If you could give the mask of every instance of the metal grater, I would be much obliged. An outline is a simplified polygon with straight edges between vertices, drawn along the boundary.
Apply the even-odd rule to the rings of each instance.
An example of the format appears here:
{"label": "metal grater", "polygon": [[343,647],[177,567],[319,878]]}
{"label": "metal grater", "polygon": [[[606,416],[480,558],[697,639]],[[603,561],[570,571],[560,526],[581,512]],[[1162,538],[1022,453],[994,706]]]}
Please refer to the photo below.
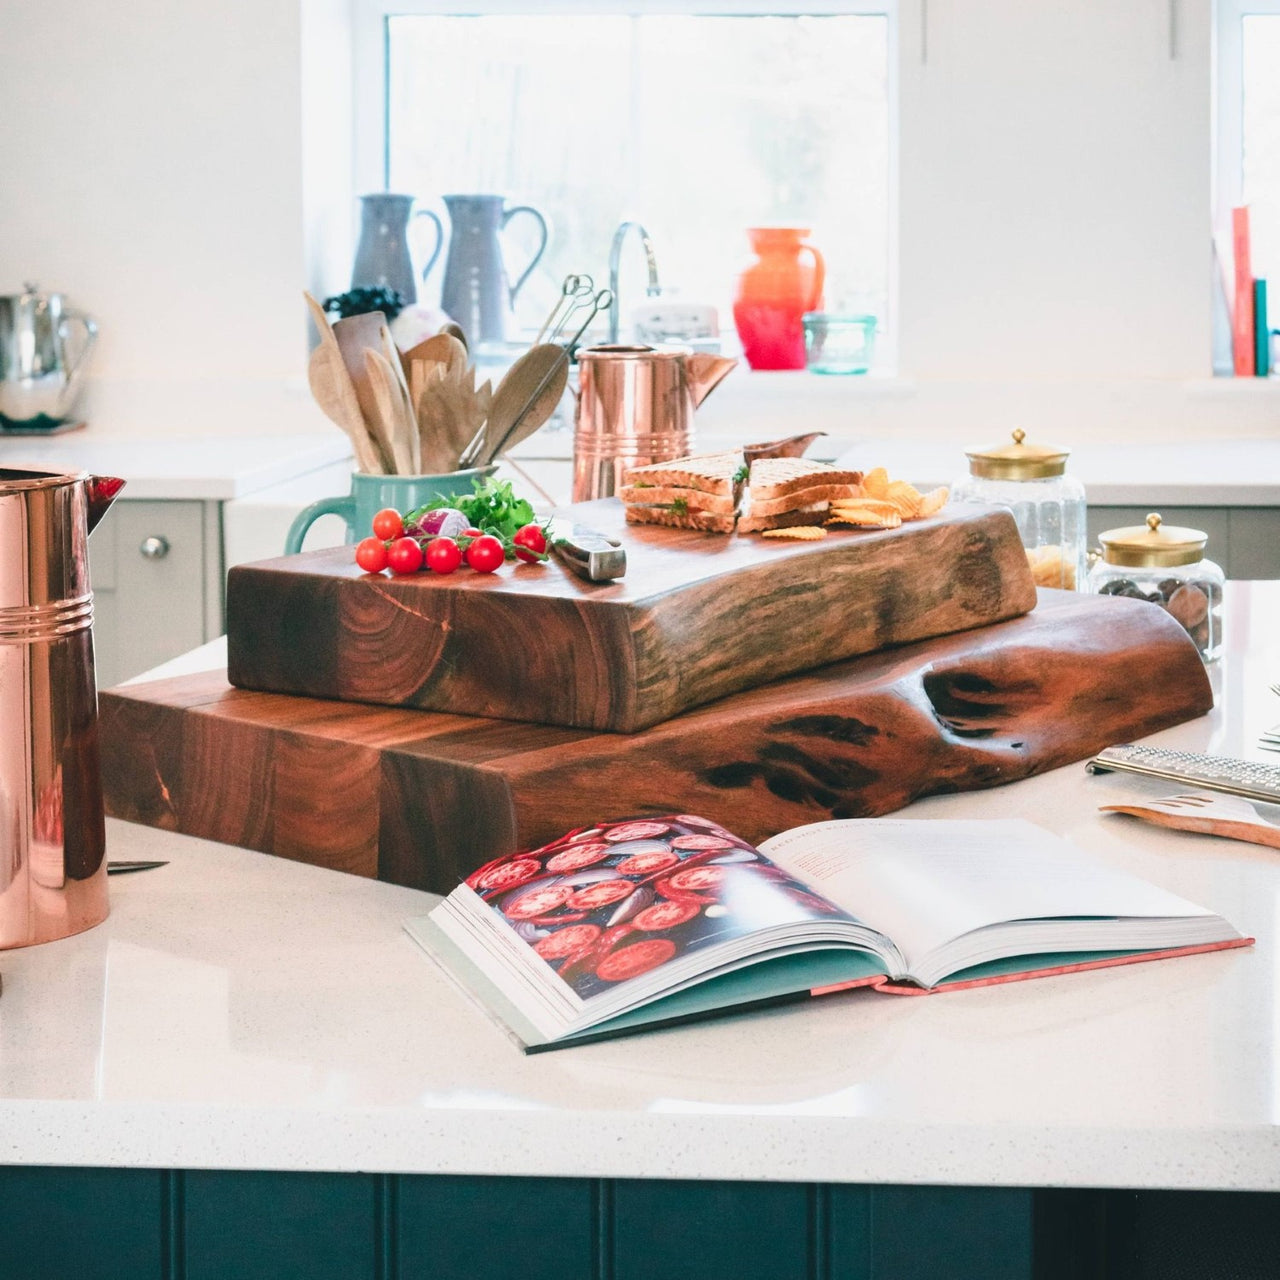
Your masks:
{"label": "metal grater", "polygon": [[1126,744],[1105,748],[1085,766],[1089,773],[1124,771],[1192,785],[1271,804],[1280,804],[1280,767],[1242,759]]}

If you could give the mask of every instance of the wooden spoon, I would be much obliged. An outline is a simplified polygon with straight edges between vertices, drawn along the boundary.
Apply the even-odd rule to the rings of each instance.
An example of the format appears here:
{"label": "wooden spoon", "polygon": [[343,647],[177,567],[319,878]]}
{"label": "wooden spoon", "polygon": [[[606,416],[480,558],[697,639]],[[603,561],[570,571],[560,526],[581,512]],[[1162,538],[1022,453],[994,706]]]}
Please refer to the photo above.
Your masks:
{"label": "wooden spoon", "polygon": [[569,362],[567,358],[557,367],[553,368],[549,378],[536,394],[534,399],[517,417],[508,430],[506,436],[486,449],[485,463],[508,451],[542,427],[555,411],[564,394],[569,374]]}
{"label": "wooden spoon", "polygon": [[460,373],[467,367],[467,350],[464,344],[448,333],[439,333],[421,342],[402,354],[401,359],[406,374],[416,360],[438,361],[444,363],[451,374],[456,370]]}
{"label": "wooden spoon", "polygon": [[564,366],[567,379],[567,350],[558,344],[544,343],[529,348],[507,371],[494,393],[492,405],[479,444],[474,446],[474,465],[485,465],[505,447],[507,438],[522,413],[541,397],[556,375],[557,367]]}

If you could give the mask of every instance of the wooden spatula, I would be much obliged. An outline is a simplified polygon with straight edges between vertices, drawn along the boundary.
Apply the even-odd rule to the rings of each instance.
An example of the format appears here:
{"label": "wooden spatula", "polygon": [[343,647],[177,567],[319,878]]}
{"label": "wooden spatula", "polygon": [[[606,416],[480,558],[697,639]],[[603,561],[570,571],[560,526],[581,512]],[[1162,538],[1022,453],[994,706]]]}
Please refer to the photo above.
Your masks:
{"label": "wooden spatula", "polygon": [[1164,827],[1224,837],[1280,849],[1280,828],[1262,818],[1252,803],[1242,799],[1196,791],[1184,793],[1156,800],[1101,806],[1100,811],[1127,814]]}
{"label": "wooden spatula", "polygon": [[368,350],[381,353],[380,331],[386,320],[380,311],[338,319],[332,326],[334,336],[353,385],[362,414],[372,434],[378,439],[381,433],[377,405],[372,385],[369,380],[364,354]]}
{"label": "wooden spatula", "polygon": [[416,425],[409,413],[407,402],[402,401],[395,373],[386,359],[376,351],[365,350],[366,377],[375,400],[375,411],[382,433],[390,446],[397,475],[418,475],[418,466],[415,458],[418,435]]}

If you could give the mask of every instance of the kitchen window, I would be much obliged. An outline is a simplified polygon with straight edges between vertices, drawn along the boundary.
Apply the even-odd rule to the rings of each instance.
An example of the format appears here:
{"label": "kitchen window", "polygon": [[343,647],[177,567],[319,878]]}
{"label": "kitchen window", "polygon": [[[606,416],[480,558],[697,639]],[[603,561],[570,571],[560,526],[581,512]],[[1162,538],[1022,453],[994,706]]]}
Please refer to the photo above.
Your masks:
{"label": "kitchen window", "polygon": [[1218,40],[1217,149],[1215,183],[1216,224],[1221,228],[1229,223],[1229,208],[1246,203],[1250,208],[1252,274],[1280,283],[1280,0],[1219,0],[1217,36]]}
{"label": "kitchen window", "polygon": [[[750,259],[745,228],[762,225],[806,226],[827,260],[827,308],[873,312],[887,329],[892,289],[891,20],[885,4],[809,4],[804,13],[776,11],[787,6],[737,0],[719,12],[661,12],[666,6],[579,5],[575,12],[529,13],[533,6],[495,3],[471,14],[424,3],[390,10],[384,0],[368,0],[357,46],[357,98],[365,104],[356,167],[363,189],[409,192],[449,224],[439,197],[446,193],[497,192],[542,211],[551,229],[547,250],[516,303],[517,328],[536,331],[568,272],[589,272],[604,285],[611,240],[623,219],[640,221],[652,237],[663,294],[717,307],[727,350],[733,347],[731,305],[736,275]],[[632,309],[644,301],[648,279],[638,241],[625,244],[621,282],[623,332]],[[535,220],[514,217],[508,230],[509,270],[514,280],[539,244]],[[444,262],[439,260],[420,293],[424,302],[438,299]],[[371,99],[381,104],[379,129],[369,108]]]}

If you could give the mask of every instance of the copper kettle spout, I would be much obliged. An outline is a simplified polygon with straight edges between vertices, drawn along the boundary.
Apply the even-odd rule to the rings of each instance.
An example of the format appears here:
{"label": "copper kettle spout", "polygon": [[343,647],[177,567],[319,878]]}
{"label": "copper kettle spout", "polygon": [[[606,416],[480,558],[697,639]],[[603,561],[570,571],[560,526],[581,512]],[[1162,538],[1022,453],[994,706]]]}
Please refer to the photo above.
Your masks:
{"label": "copper kettle spout", "polygon": [[738,364],[738,359],[718,356],[707,353],[695,353],[686,357],[685,364],[687,379],[695,407],[700,406],[707,397]]}
{"label": "copper kettle spout", "polygon": [[87,531],[92,532],[116,498],[126,482],[122,479],[104,476],[89,476],[86,481],[86,492],[88,508],[87,517]]}

